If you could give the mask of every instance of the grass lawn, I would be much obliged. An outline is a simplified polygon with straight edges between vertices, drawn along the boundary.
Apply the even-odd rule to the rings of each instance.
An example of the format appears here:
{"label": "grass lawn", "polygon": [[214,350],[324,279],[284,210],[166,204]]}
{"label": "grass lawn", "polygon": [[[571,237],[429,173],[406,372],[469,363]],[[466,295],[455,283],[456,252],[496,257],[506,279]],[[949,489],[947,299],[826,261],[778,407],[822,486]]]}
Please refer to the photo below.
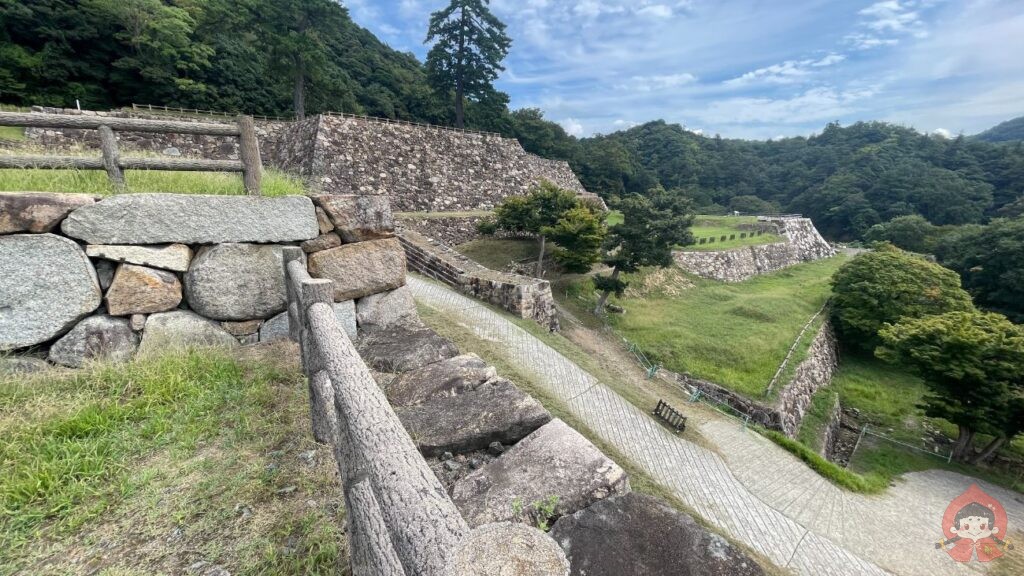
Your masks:
{"label": "grass lawn", "polygon": [[482,238],[459,245],[455,249],[463,255],[480,264],[493,270],[502,270],[512,262],[519,262],[527,260],[535,261],[539,251],[539,241],[532,239],[516,239]]}
{"label": "grass lawn", "polygon": [[0,126],[0,140],[24,141],[26,139],[24,129],[20,127]]}
{"label": "grass lawn", "polygon": [[[696,244],[682,248],[689,251],[715,251],[726,250],[746,246],[768,244],[782,241],[781,237],[776,234],[766,232],[759,236],[751,234],[751,229],[741,229],[740,225],[749,226],[757,223],[757,217],[709,216],[697,216],[692,231]],[[699,244],[700,238],[714,239],[714,243]],[[735,236],[734,239],[721,240],[722,236]],[[747,238],[740,238],[740,234],[748,234]]]}
{"label": "grass lawn", "polygon": [[[190,194],[238,195],[245,194],[241,174],[214,172],[189,172],[126,170],[125,176],[128,191],[137,193],[152,192]],[[115,193],[104,171],[84,170],[0,169],[0,192],[53,192],[107,195]],[[262,181],[262,195],[269,197],[304,194],[304,187],[300,179],[275,170],[265,170]]]}
{"label": "grass lawn", "polygon": [[280,345],[232,351],[202,351],[141,360],[121,366],[98,365],[78,372],[56,371],[30,377],[0,378],[0,507],[0,573],[64,574],[69,573],[131,574],[184,573],[198,561],[221,567],[233,574],[335,574],[345,547],[340,527],[343,516],[331,450],[314,443],[309,432],[308,400],[293,345]]}
{"label": "grass lawn", "polygon": [[[830,296],[830,277],[845,261],[844,256],[804,264],[735,284],[692,278],[693,288],[674,295],[652,293],[642,298],[611,299],[626,310],[626,314],[609,316],[609,321],[618,332],[668,369],[710,380],[754,398],[763,398],[768,384],[801,329]],[[590,279],[575,282],[571,289],[591,306],[595,297]],[[642,278],[632,276],[631,281],[642,282]]]}

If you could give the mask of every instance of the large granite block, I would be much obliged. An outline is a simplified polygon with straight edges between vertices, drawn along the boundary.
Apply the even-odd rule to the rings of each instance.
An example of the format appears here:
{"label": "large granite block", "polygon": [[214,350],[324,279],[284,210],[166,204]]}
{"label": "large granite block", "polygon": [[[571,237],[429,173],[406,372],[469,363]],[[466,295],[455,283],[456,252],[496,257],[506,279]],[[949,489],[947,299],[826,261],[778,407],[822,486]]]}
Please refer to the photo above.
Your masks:
{"label": "large granite block", "polygon": [[35,193],[8,193],[0,192],[0,234],[22,233],[44,233],[53,231],[73,209],[95,203],[95,197],[83,194]]}
{"label": "large granite block", "polygon": [[335,284],[335,301],[342,301],[359,298],[399,288],[405,284],[406,263],[404,250],[397,239],[392,238],[346,245],[314,253],[309,255],[309,270],[312,277],[331,279]]}

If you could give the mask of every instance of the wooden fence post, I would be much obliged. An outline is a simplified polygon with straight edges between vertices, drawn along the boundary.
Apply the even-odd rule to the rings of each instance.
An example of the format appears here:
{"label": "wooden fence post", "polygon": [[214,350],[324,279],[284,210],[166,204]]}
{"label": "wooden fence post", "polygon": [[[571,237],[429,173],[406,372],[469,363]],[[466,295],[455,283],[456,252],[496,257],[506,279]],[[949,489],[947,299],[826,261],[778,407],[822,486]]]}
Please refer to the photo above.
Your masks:
{"label": "wooden fence post", "polygon": [[243,174],[244,186],[247,194],[257,196],[261,195],[261,184],[262,166],[258,141],[256,134],[254,121],[252,116],[238,116],[237,124],[240,132],[239,139],[239,154],[243,167]]}
{"label": "wooden fence post", "polygon": [[119,193],[126,191],[126,186],[123,173],[119,164],[119,152],[116,137],[112,129],[107,126],[100,126],[98,130],[100,137],[103,162],[106,171],[115,191]]}

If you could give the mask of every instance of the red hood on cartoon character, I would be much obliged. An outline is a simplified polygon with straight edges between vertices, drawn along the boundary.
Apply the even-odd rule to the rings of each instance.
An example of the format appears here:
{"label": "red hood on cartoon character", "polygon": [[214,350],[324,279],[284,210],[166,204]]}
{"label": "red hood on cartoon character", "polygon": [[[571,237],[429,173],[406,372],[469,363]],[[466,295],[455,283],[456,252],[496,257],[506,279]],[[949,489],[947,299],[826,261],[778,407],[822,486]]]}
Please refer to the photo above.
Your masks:
{"label": "red hood on cartoon character", "polygon": [[972,484],[966,491],[951,502],[945,512],[942,522],[943,529],[946,539],[935,546],[944,549],[954,561],[963,563],[970,562],[975,556],[978,562],[988,562],[1002,556],[1007,548],[1013,548],[1001,538],[1007,534],[1007,518],[1005,510],[999,502],[980,489],[976,484]]}

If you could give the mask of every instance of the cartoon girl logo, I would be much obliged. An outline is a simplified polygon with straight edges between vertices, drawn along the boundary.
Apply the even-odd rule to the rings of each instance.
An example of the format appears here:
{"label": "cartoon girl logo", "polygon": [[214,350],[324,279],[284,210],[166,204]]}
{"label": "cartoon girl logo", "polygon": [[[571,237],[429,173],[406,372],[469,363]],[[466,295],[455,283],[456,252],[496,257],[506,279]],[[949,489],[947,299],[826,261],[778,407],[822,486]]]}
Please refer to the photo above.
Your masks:
{"label": "cartoon girl logo", "polygon": [[936,544],[936,548],[942,548],[954,561],[966,563],[975,559],[979,562],[989,562],[1004,555],[1006,550],[1013,549],[1013,545],[999,538],[1007,534],[1007,516],[1004,508],[999,502],[980,489],[976,484],[972,484],[966,491],[951,502],[945,512],[942,522],[945,538]]}

